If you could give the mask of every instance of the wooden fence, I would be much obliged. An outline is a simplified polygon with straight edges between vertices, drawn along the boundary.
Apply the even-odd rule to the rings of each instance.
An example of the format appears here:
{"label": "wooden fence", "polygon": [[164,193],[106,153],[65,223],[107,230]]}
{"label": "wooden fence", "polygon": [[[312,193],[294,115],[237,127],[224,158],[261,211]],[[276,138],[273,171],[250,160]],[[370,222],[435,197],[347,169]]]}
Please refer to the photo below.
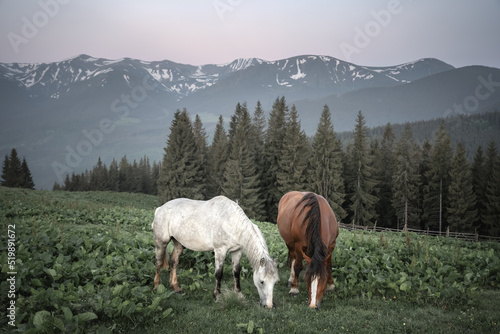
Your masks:
{"label": "wooden fence", "polygon": [[433,231],[427,230],[421,230],[409,228],[405,229],[394,229],[385,227],[369,226],[363,226],[351,224],[338,223],[340,227],[349,230],[360,230],[376,232],[402,232],[406,231],[421,234],[426,234],[432,236],[439,236],[452,238],[465,240],[470,241],[489,241],[500,242],[500,237],[483,236],[476,233],[475,234],[469,233],[451,232],[448,227],[446,232]]}

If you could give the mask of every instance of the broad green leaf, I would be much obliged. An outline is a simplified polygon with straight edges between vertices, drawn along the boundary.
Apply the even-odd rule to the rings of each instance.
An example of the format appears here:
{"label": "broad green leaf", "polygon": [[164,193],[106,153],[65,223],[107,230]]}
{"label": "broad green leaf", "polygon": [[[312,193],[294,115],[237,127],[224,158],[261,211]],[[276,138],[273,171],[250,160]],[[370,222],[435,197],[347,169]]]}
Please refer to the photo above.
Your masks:
{"label": "broad green leaf", "polygon": [[51,315],[51,313],[45,310],[37,311],[33,319],[33,323],[37,329],[42,329],[44,324],[46,320],[46,317],[50,317]]}
{"label": "broad green leaf", "polygon": [[163,284],[159,284],[158,288],[157,289],[157,293],[160,294],[164,294],[166,292],[166,288]]}
{"label": "broad green leaf", "polygon": [[45,269],[45,272],[52,276],[53,280],[57,274],[57,272],[53,269],[49,268],[51,269]]}
{"label": "broad green leaf", "polygon": [[68,322],[72,320],[73,318],[73,314],[71,310],[67,307],[65,306],[61,307],[61,308],[64,314],[65,321]]}
{"label": "broad green leaf", "polygon": [[173,311],[173,309],[171,308],[169,308],[162,313],[162,318],[165,318],[170,315]]}
{"label": "broad green leaf", "polygon": [[76,316],[78,322],[84,322],[96,319],[98,318],[96,314],[92,312],[86,312],[81,314],[80,314]]}
{"label": "broad green leaf", "polygon": [[409,291],[411,288],[411,281],[404,281],[400,286],[400,290],[405,291]]}

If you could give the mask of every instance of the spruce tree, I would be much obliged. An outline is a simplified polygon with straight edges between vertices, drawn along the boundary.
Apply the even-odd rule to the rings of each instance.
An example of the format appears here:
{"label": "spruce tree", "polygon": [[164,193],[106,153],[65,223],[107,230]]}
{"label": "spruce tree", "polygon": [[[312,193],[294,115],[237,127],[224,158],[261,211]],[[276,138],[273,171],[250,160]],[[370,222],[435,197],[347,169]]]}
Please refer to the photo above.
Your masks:
{"label": "spruce tree", "polygon": [[474,192],[476,199],[476,209],[478,216],[476,220],[476,224],[474,227],[478,232],[480,234],[486,234],[486,230],[483,224],[483,220],[480,218],[485,216],[486,210],[486,186],[488,178],[486,171],[485,156],[484,158],[483,150],[481,145],[479,145],[476,151],[473,162],[471,166],[471,170],[472,184]]}
{"label": "spruce tree", "polygon": [[108,189],[111,191],[119,191],[119,170],[117,161],[113,158],[108,170]]}
{"label": "spruce tree", "polygon": [[302,130],[295,105],[293,105],[287,121],[286,132],[282,147],[282,153],[278,161],[280,168],[277,172],[277,178],[278,190],[283,194],[293,190],[302,191],[307,189],[306,176],[306,171],[310,153],[310,149],[305,132]]}
{"label": "spruce tree", "polygon": [[31,189],[35,189],[35,185],[32,176],[25,158],[23,156],[23,160],[21,166],[21,174],[23,178],[23,182],[21,186],[23,188]]}
{"label": "spruce tree", "polygon": [[158,182],[158,197],[161,204],[173,199],[183,197],[193,199],[204,199],[203,195],[201,191],[204,185],[203,172],[197,152],[192,125],[186,109],[182,111],[177,110],[171,123],[170,132],[164,154],[162,166]]}
{"label": "spruce tree", "polygon": [[461,141],[457,146],[456,153],[453,159],[450,172],[451,182],[448,191],[448,205],[447,209],[448,215],[448,225],[452,231],[473,233],[475,223],[477,219],[476,198],[473,189],[470,167],[466,157],[466,151]]}
{"label": "spruce tree", "polygon": [[450,174],[452,155],[451,139],[449,134],[442,123],[436,134],[436,138],[434,148],[431,154],[429,168],[426,176],[428,183],[424,191],[423,203],[425,226],[442,232],[446,224],[446,209],[448,206],[448,191],[450,183]]}
{"label": "spruce tree", "polygon": [[277,174],[280,168],[279,163],[279,159],[282,152],[283,142],[285,137],[286,127],[286,120],[288,113],[285,97],[275,99],[270,113],[265,141],[264,154],[264,170],[263,181],[264,193],[266,197],[265,201],[266,215],[266,221],[276,222],[279,201],[283,195],[278,188]]}
{"label": "spruce tree", "polygon": [[118,191],[121,192],[131,192],[132,188],[130,184],[129,177],[131,173],[131,167],[127,159],[126,155],[125,154],[120,161],[119,166],[119,170]]}
{"label": "spruce tree", "polygon": [[419,171],[419,149],[413,138],[411,127],[407,125],[404,130],[401,137],[398,141],[396,147],[393,175],[393,206],[395,207],[398,220],[403,223],[405,227],[419,228],[419,182],[420,178]]}
{"label": "spruce tree", "polygon": [[196,114],[193,125],[194,143],[195,141],[196,152],[198,156],[197,160],[199,161],[201,168],[202,175],[203,181],[203,187],[201,188],[202,196],[207,199],[208,195],[208,176],[210,172],[209,169],[208,156],[207,139],[207,135],[200,117]]}
{"label": "spruce tree", "polygon": [[241,105],[238,103],[234,114],[231,121],[232,136],[230,137],[229,144],[230,151],[224,174],[224,178],[223,191],[226,196],[239,204],[248,216],[253,219],[262,216],[263,206],[263,202],[260,198],[260,193],[259,180],[256,174],[255,159],[255,154],[249,140],[252,131],[250,114],[249,114],[245,104]]}
{"label": "spruce tree", "polygon": [[4,161],[2,173],[2,178],[3,180],[1,184],[2,186],[11,187],[21,187],[23,181],[23,177],[21,173],[21,162],[18,156],[17,151],[14,147],[11,151],[10,156],[6,156]]}
{"label": "spruce tree", "polygon": [[146,155],[144,157],[140,159],[138,167],[139,171],[140,185],[140,192],[146,194],[153,194],[154,190],[153,189],[153,183],[151,167],[149,159]]}
{"label": "spruce tree", "polygon": [[224,181],[224,175],[225,167],[228,156],[228,140],[226,132],[224,128],[224,121],[222,115],[220,115],[219,120],[216,126],[212,144],[209,150],[210,164],[208,181],[209,185],[208,190],[209,192],[208,199],[223,194],[222,188]]}
{"label": "spruce tree", "polygon": [[[265,198],[265,179],[264,181],[265,173],[265,159],[264,155],[265,135],[266,120],[265,113],[259,100],[253,113],[252,124],[252,134],[250,139],[251,143],[250,144],[254,150],[255,157],[254,158],[256,169],[256,173],[261,191],[260,196],[261,200]],[[257,219],[262,221],[266,221],[267,216],[264,208],[262,212],[260,217],[257,217]],[[265,206],[265,200],[263,200],[264,204]]]}
{"label": "spruce tree", "polygon": [[418,202],[420,215],[419,217],[420,225],[420,229],[425,230],[427,226],[428,213],[424,209],[424,199],[427,187],[428,187],[429,183],[427,176],[430,169],[430,163],[432,150],[432,146],[429,140],[425,140],[422,145],[420,161],[419,166],[419,193]]}
{"label": "spruce tree", "polygon": [[0,182],[0,186],[25,188],[34,189],[35,185],[30,171],[27,163],[24,157],[22,163],[19,157],[17,151],[14,147],[11,151],[10,156],[6,154],[3,164],[2,172],[1,176],[3,180]]}
{"label": "spruce tree", "polygon": [[9,156],[7,155],[6,154],[3,162],[2,171],[2,172],[1,176],[2,180],[0,183],[1,186],[9,186],[10,178],[9,180],[10,166]]}
{"label": "spruce tree", "polygon": [[107,168],[102,162],[101,158],[98,156],[98,161],[96,166],[92,170],[90,173],[89,188],[93,191],[104,191],[109,189],[108,184],[108,173]]}
{"label": "spruce tree", "polygon": [[353,146],[350,161],[350,167],[354,173],[354,177],[351,181],[351,185],[352,189],[350,210],[352,211],[355,225],[367,225],[376,216],[375,206],[377,202],[377,198],[374,194],[377,183],[372,174],[372,157],[369,155],[365,121],[361,111],[359,111],[356,122]]}
{"label": "spruce tree", "polygon": [[378,195],[379,199],[376,206],[377,215],[380,226],[395,227],[396,213],[393,203],[393,179],[395,164],[394,146],[395,144],[395,135],[390,122],[385,127],[381,142],[379,157],[376,158],[374,162],[374,172],[378,177]]}
{"label": "spruce tree", "polygon": [[495,162],[493,171],[488,181],[486,191],[486,196],[487,200],[486,205],[486,213],[484,217],[484,222],[486,226],[488,234],[495,237],[500,237],[500,157],[497,157]]}
{"label": "spruce tree", "polygon": [[342,174],[343,167],[342,160],[342,153],[340,141],[336,137],[331,119],[331,114],[328,106],[324,105],[318,126],[313,140],[312,149],[312,153],[308,178],[309,182],[309,190],[321,195],[327,200],[339,221],[345,218],[347,214],[343,207],[345,195],[344,182]]}

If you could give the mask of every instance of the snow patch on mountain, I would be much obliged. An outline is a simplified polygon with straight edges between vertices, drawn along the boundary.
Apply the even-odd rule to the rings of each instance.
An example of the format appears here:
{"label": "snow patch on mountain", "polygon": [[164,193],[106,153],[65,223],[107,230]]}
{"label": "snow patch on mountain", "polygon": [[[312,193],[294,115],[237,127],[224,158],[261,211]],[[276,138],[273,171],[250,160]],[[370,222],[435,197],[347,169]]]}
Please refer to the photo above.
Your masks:
{"label": "snow patch on mountain", "polygon": [[[299,60],[297,58],[296,63],[297,69],[297,73],[293,75],[290,76],[291,79],[296,80],[304,78],[306,75],[306,73],[301,72],[300,65],[299,65]],[[305,59],[301,59],[300,62],[302,64],[303,64],[307,61]]]}

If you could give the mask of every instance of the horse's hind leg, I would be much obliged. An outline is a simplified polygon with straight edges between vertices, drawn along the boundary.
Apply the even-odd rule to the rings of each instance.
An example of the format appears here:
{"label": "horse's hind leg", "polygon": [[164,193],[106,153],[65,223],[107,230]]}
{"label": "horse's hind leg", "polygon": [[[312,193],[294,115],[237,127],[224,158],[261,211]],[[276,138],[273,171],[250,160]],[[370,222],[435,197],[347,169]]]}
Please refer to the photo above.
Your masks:
{"label": "horse's hind leg", "polygon": [[172,252],[170,262],[171,260],[171,262],[170,284],[176,293],[180,293],[183,291],[182,290],[179,286],[176,272],[179,261],[180,255],[182,254],[183,246],[177,240],[173,239],[173,243],[174,247]]}
{"label": "horse's hind leg", "polygon": [[168,270],[169,267],[167,259],[167,255],[166,246],[169,243],[160,242],[162,241],[155,240],[156,250],[155,249],[156,257],[156,272],[154,280],[154,289],[155,291],[158,287],[160,282],[160,271],[162,268]]}
{"label": "horse's hind leg", "polygon": [[226,250],[215,249],[214,251],[215,263],[215,272],[216,284],[213,293],[214,298],[217,300],[218,297],[221,293],[221,283],[223,275],[223,266],[226,254]]}
{"label": "horse's hind leg", "polygon": [[243,251],[239,250],[238,251],[232,252],[232,262],[233,266],[234,286],[234,291],[237,292],[241,292],[240,283],[240,276],[241,268],[240,261],[242,256],[242,252]]}
{"label": "horse's hind leg", "polygon": [[325,260],[325,262],[327,270],[328,277],[327,282],[327,287],[326,291],[333,291],[335,287],[332,275],[332,254],[330,253],[328,257]]}

